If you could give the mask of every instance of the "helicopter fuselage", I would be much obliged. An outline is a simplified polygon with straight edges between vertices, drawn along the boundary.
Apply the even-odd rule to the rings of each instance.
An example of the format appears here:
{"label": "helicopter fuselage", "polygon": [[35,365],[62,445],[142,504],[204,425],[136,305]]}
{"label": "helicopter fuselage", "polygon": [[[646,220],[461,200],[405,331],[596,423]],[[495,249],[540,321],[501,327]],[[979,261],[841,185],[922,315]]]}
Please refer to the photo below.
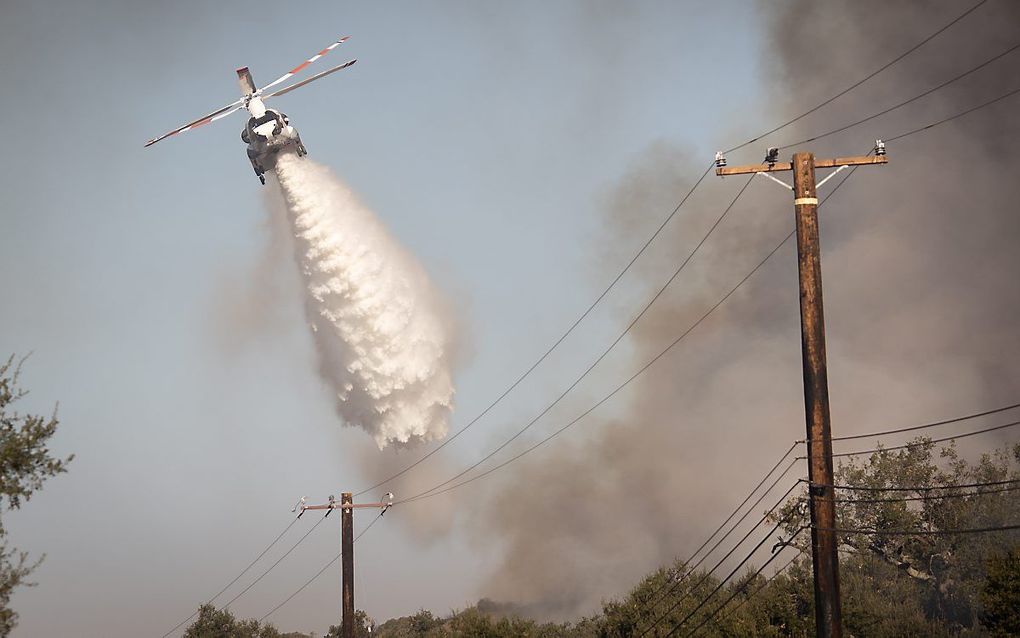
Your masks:
{"label": "helicopter fuselage", "polygon": [[256,96],[247,106],[251,116],[241,134],[241,140],[247,144],[247,155],[257,176],[264,185],[266,172],[275,168],[278,154],[285,151],[294,151],[300,156],[308,154],[296,129],[290,125],[288,117],[278,110],[265,108]]}

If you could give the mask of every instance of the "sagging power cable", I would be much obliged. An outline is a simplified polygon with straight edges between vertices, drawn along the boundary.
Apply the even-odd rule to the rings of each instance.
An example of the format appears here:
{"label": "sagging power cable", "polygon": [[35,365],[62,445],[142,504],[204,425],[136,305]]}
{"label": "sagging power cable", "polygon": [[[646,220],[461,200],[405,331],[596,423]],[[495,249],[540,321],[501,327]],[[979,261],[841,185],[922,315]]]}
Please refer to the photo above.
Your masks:
{"label": "sagging power cable", "polygon": [[[792,535],[790,539],[779,546],[778,550],[773,553],[742,585],[734,589],[730,596],[720,605],[713,610],[706,618],[689,632],[685,634],[685,637],[693,636],[696,632],[709,622],[737,596],[745,590],[749,584],[767,568],[790,544],[794,538],[807,528],[800,528]],[[736,568],[729,576],[720,583],[719,587],[716,588],[716,592],[737,572]],[[682,621],[668,633],[666,637],[671,636],[677,631],[684,621]],[[713,592],[706,600],[710,599],[715,592]],[[797,559],[796,555],[793,560]]]}
{"label": "sagging power cable", "polygon": [[480,420],[507,396],[547,358],[578,326],[594,309],[616,285],[654,241],[692,195],[715,165],[711,162],[703,173],[671,212],[660,224],[631,259],[610,283],[587,308],[549,348],[502,393],[466,424],[435,448],[399,471],[353,495],[358,496],[376,489],[403,475],[445,447]]}
{"label": "sagging power cable", "polygon": [[1001,526],[994,526],[978,528],[947,530],[880,530],[853,528],[840,528],[812,527],[820,531],[829,531],[839,534],[894,536],[947,536],[992,533],[1003,531],[1020,530],[1020,523]]}
{"label": "sagging power cable", "polygon": [[[211,604],[228,589],[234,584],[274,547],[293,526],[298,520],[299,516],[294,518],[274,540],[232,580],[213,596],[207,600],[204,604]],[[162,638],[166,638],[182,626],[194,618],[200,612],[197,608],[191,615],[180,622],[163,635]]]}
{"label": "sagging power cable", "polygon": [[936,494],[923,494],[915,496],[901,497],[873,498],[833,498],[834,502],[839,503],[845,503],[853,505],[862,504],[873,504],[935,500],[941,500],[959,498],[970,498],[1007,492],[1015,491],[1020,489],[1020,485],[1016,485],[995,489],[979,490],[971,492],[967,492]]}
{"label": "sagging power cable", "polygon": [[[798,461],[794,458],[786,468],[759,497],[755,502],[711,548],[694,564],[689,566],[690,562],[722,527],[718,528],[684,564],[686,572],[674,580],[665,582],[653,595],[644,607],[653,609],[660,600],[671,593],[700,567],[700,566],[743,522],[747,517],[789,472]],[[792,488],[784,495],[783,500],[791,492]],[[735,513],[743,506],[743,502]],[[764,523],[764,519],[757,524]],[[668,590],[664,590],[672,583]]]}
{"label": "sagging power cable", "polygon": [[950,28],[987,2],[987,0],[980,0],[977,3],[943,26],[911,47],[906,51],[856,82],[847,87],[826,100],[778,126],[726,151],[728,153],[741,149],[787,127],[820,109],[860,86],[869,80],[883,72]]}
{"label": "sagging power cable", "polygon": [[847,130],[887,114],[935,92],[970,75],[1013,52],[1020,48],[1020,43],[1017,43],[974,67],[936,86],[888,108],[879,111],[859,120],[814,136],[786,144],[779,147],[781,149],[786,149],[822,139]]}
{"label": "sagging power cable", "polygon": [[1007,98],[1020,93],[1020,88],[1015,88],[999,96],[933,123],[927,125],[904,133],[896,136],[885,138],[885,142],[890,142],[919,133],[946,123],[969,114],[972,112],[982,109]]}
{"label": "sagging power cable", "polygon": [[[769,520],[769,516],[785,503],[787,498],[801,481],[796,481],[784,494],[762,517],[711,569],[704,573],[698,581],[688,588],[687,592],[679,597],[670,608],[641,633],[638,638],[641,638],[646,635],[671,613],[713,574],[758,528]],[[739,563],[738,569],[783,525],[787,523],[798,511],[793,509],[780,519],[771,531],[760,541],[746,558]],[[668,593],[672,593],[681,584],[677,581]],[[698,608],[703,604],[704,600]]]}
{"label": "sagging power cable", "polygon": [[[258,622],[263,622],[270,616],[284,606],[321,576],[324,572],[337,562],[342,556],[342,551],[324,565],[318,572],[309,579],[294,592],[271,610],[260,618]],[[383,515],[386,510],[383,510],[360,532],[352,539],[355,544]]]}
{"label": "sagging power cable", "polygon": [[[749,594],[727,613],[720,617],[718,621],[720,623],[727,618],[735,613],[745,604],[761,592],[777,577],[788,569],[804,552],[794,556],[786,563],[764,581],[762,585]],[[760,575],[765,566],[757,571],[756,575]],[[697,628],[688,635],[695,635]]]}
{"label": "sagging power cable", "polygon": [[491,458],[523,434],[557,405],[593,371],[626,336],[683,271],[732,209],[749,186],[753,178],[753,174],[725,208],[705,234],[667,280],[629,323],[587,368],[562,392],[523,427],[481,459],[446,481],[406,499],[405,502],[419,499],[454,482]]}
{"label": "sagging power cable", "polygon": [[226,609],[270,573],[299,546],[303,543],[306,538],[322,523],[329,514],[331,510],[321,518],[289,549],[268,568],[251,583],[224,605],[224,609]]}
{"label": "sagging power cable", "polygon": [[[793,510],[777,522],[773,527],[737,565],[728,575],[677,624],[666,636],[672,635],[706,604],[725,584],[735,574],[740,570],[769,539],[796,514],[796,510]],[[644,636],[670,615],[687,596],[682,596],[675,603],[646,630],[639,637]],[[798,529],[790,538],[794,537],[803,530]],[[703,578],[691,591],[703,582],[706,578]],[[787,540],[783,545],[790,544]]]}
{"label": "sagging power cable", "polygon": [[[930,439],[926,438],[921,441],[913,443],[909,443],[895,446],[881,447],[850,452],[833,453],[832,457],[841,457],[856,456],[880,452],[921,447],[931,444],[940,443],[979,435],[1014,427],[1020,424],[1020,420],[1004,424],[939,438]],[[799,459],[805,459],[808,457],[803,456]]]}
{"label": "sagging power cable", "polygon": [[888,430],[874,432],[866,434],[840,436],[831,438],[832,442],[867,438],[873,438],[883,436],[927,429],[960,422],[994,414],[1014,409],[1020,407],[1020,403],[1015,403],[1007,406],[961,416],[928,423],[920,425]]}
{"label": "sagging power cable", "polygon": [[[831,487],[838,490],[878,492],[890,491],[903,492],[928,492],[934,490],[942,490],[976,488],[1017,484],[1020,483],[1020,478],[1015,479],[1008,479],[996,481],[978,482],[966,484],[954,484],[923,486],[911,486],[907,487],[899,486],[891,487],[856,485],[844,485],[836,484],[832,485],[814,484],[817,487]],[[801,482],[809,482],[805,479],[801,479]]]}

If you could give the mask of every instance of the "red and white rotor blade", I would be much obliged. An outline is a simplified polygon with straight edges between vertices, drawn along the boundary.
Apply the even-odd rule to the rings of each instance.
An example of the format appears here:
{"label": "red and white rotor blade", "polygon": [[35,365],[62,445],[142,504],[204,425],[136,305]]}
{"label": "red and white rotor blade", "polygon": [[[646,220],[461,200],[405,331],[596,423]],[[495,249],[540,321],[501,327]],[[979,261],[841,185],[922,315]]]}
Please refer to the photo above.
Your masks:
{"label": "red and white rotor blade", "polygon": [[349,67],[356,63],[356,58],[330,69],[322,72],[297,83],[264,96],[266,98],[282,95],[288,93],[309,83],[338,71]]}
{"label": "red and white rotor blade", "polygon": [[222,118],[244,107],[242,99],[237,101],[207,115],[197,119],[176,129],[170,131],[145,143],[144,147],[150,146],[166,138],[179,133],[204,125]]}
{"label": "red and white rotor blade", "polygon": [[257,91],[257,95],[262,95],[266,90],[279,84],[294,76],[305,68],[325,55],[343,43],[351,37],[349,36],[344,36],[337,41],[331,44],[307,60],[303,62],[285,74]]}

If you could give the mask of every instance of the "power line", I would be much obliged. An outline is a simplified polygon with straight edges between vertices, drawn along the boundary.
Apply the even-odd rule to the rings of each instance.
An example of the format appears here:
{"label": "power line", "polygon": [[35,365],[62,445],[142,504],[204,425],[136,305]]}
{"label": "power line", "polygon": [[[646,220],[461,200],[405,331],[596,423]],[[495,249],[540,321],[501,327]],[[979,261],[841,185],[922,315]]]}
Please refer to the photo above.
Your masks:
{"label": "power line", "polygon": [[[763,590],[780,574],[790,567],[800,556],[796,555],[780,568],[761,585],[723,616],[719,618],[719,622],[733,614],[751,599]],[[741,591],[761,573],[767,566],[787,546],[785,545],[775,554],[750,577],[745,585],[738,590],[687,636],[692,636],[717,613],[722,609]],[[987,533],[1020,529],[1020,525],[1008,525],[1010,526],[991,527],[963,530],[955,530],[943,532],[929,532],[928,535],[947,535],[981,533]],[[858,530],[836,529],[835,532],[850,533],[867,533],[878,534],[883,532],[875,530]],[[897,532],[889,535],[902,535],[920,533],[924,532]]]}
{"label": "power line", "polygon": [[972,68],[934,87],[904,101],[849,124],[840,127],[815,136],[780,146],[781,150],[821,139],[852,128],[898,109],[941,89],[977,71],[1020,48],[1020,42],[1000,53]]}
{"label": "power line", "polygon": [[[728,604],[739,594],[743,592],[752,581],[763,572],[773,560],[775,560],[796,536],[806,528],[801,528],[791,536],[790,541],[784,544],[764,562],[762,566],[757,570],[740,586],[735,589],[730,596],[689,633],[684,636],[693,636],[696,632],[713,618]],[[794,556],[780,571],[793,562],[798,556]],[[680,625],[678,625],[666,636],[670,636],[676,632]],[[728,580],[736,571],[735,569],[726,580]],[[722,587],[722,582],[717,590]],[[767,584],[771,578],[765,581]]]}
{"label": "power line", "polygon": [[[1020,478],[1015,479],[1008,479],[996,481],[980,482],[965,484],[956,484],[929,486],[887,487],[856,485],[843,485],[835,484],[830,487],[837,489],[855,491],[872,491],[876,492],[893,491],[918,492],[926,492],[932,490],[960,489],[999,486],[1020,483]],[[802,479],[801,482],[807,482]]]}
{"label": "power line", "polygon": [[[680,583],[696,570],[703,560],[718,547],[718,543],[695,565],[687,567],[691,562],[746,504],[797,446],[805,441],[794,442],[786,452],[765,476],[712,534],[683,562],[686,570],[675,582]],[[846,440],[912,431],[944,425],[997,413],[1019,407],[1020,403],[921,425],[860,435],[836,437],[832,440]],[[975,496],[1012,491],[1020,488],[1019,486],[993,490],[961,494],[951,494],[878,499],[836,499],[836,501],[859,504],[872,503],[897,502]],[[672,582],[667,579],[649,598],[641,607],[654,607],[660,599],[660,595]],[[778,477],[782,478],[791,468],[792,464]],[[743,518],[729,531],[731,532],[742,522]],[[751,509],[760,503],[760,498]],[[769,491],[775,486],[774,482]],[[725,540],[725,535],[720,541]]]}
{"label": "power line", "polygon": [[816,106],[804,112],[790,120],[746,142],[725,151],[727,153],[738,150],[758,141],[771,134],[783,129],[836,100],[869,80],[895,64],[951,27],[984,4],[988,0],[980,0],[976,4],[936,31],[922,40],[900,55],[853,84]]}
{"label": "power line", "polygon": [[970,113],[983,108],[1014,95],[1020,92],[1020,88],[1016,88],[983,103],[928,125],[910,131],[897,136],[891,137],[886,139],[887,142],[894,141],[923,131],[940,125],[969,114]]}
{"label": "power line", "polygon": [[[960,439],[996,431],[1020,425],[1020,421],[1015,421],[1006,424],[934,439],[926,439],[919,442],[887,447],[881,447],[870,449],[851,452],[836,453],[831,456],[835,457],[840,457],[855,456],[885,451],[922,447],[927,445]],[[807,457],[798,457],[804,459]]]}
{"label": "power line", "polygon": [[[782,463],[802,441],[795,441],[779,460],[733,511],[683,563],[686,571],[675,580],[668,580],[652,593],[642,607],[653,607],[660,601],[660,596],[672,582],[680,583],[696,570],[704,560],[718,547],[719,542],[695,565],[689,566],[691,562],[732,519],[764,484]],[[841,440],[904,432],[943,425],[992,414],[1019,407],[1020,403],[1004,407],[922,425],[874,433],[867,435],[857,435],[835,439]],[[954,494],[886,499],[836,499],[836,501],[859,504],[909,501],[974,496],[1004,492],[1019,489],[1019,486],[995,490],[962,494]],[[730,533],[746,518],[746,514],[731,528]],[[780,479],[793,467],[792,463],[779,477]],[[763,499],[759,498],[757,502],[752,506],[752,510]],[[775,486],[774,482],[765,494]],[[724,541],[728,534],[719,541]],[[800,456],[797,460],[804,459]]]}
{"label": "power line", "polygon": [[[667,634],[667,637],[672,635],[702,608],[749,559],[779,530],[781,526],[786,524],[795,512],[790,512],[773,527],[758,543],[718,585]],[[679,604],[684,598],[680,598],[677,602],[646,631],[641,636],[646,634],[668,616]],[[799,534],[801,530],[797,530],[790,539]]]}
{"label": "power line", "polygon": [[[692,332],[719,307],[724,303],[766,263],[795,234],[795,230],[789,232],[783,240],[778,244],[746,275],[686,330],[672,342],[626,380],[580,415],[545,438],[520,453],[482,473],[438,491],[427,490],[427,492],[398,503],[432,497],[453,490],[480,479],[506,466],[538,448],[581,420],[613,397],[653,365]],[[857,167],[852,167],[848,173],[821,202],[820,207],[855,173]]]}
{"label": "power line", "polygon": [[228,608],[233,603],[258,583],[286,558],[325,520],[329,513],[322,517],[286,552],[257,578],[233,598],[224,605],[224,609]]}
{"label": "power line", "polygon": [[[662,596],[658,595],[664,591],[668,582],[661,586],[647,606],[653,608],[664,597],[669,595],[692,574],[696,571],[705,560],[740,526],[747,517],[775,487],[796,463],[795,458],[786,468],[761,495],[755,502],[719,540],[692,566],[687,569],[686,573],[676,580],[669,589]],[[796,482],[780,499],[778,504],[770,509],[766,515],[744,536],[730,552],[731,553],[759,526],[766,521],[768,516],[793,490],[796,485]],[[711,570],[714,571],[722,561]]]}
{"label": "power line", "polygon": [[[672,211],[657,228],[635,255],[581,315],[541,356],[502,393],[481,412],[455,433],[434,449],[393,475],[355,494],[358,496],[375,489],[403,475],[439,451],[472,426],[499,403],[543,362],[573,331],[592,311],[629,270],[677,213],[712,169],[713,164],[709,164],[702,175]],[[727,151],[731,152],[749,145],[769,135],[785,128],[834,101],[892,66],[951,27],[988,1],[981,0],[970,8],[892,60],[833,96],[805,112]]]}
{"label": "power line", "polygon": [[900,502],[920,501],[931,500],[941,500],[945,499],[974,497],[1020,490],[1020,486],[1012,486],[998,489],[983,490],[971,492],[940,494],[927,494],[915,496],[865,499],[849,498],[837,498],[833,501],[839,503],[858,504],[870,504]]}
{"label": "power line", "polygon": [[874,432],[866,434],[852,435],[836,437],[832,437],[832,441],[840,441],[875,437],[914,431],[936,427],[998,413],[1020,407],[1020,402],[1007,406],[985,411],[915,426],[901,428],[897,429]]}
{"label": "power line", "polygon": [[826,528],[814,527],[814,529],[834,532],[840,534],[882,535],[897,536],[911,536],[915,535],[928,536],[945,536],[975,534],[1014,530],[1020,529],[1020,524],[1014,524],[1001,526],[979,528],[948,530],[878,530],[851,528]]}
{"label": "power line", "polygon": [[[681,582],[689,576],[700,564],[687,569],[688,565],[735,516],[789,456],[799,443],[795,442],[741,502],[729,515],[690,556],[687,560],[683,561],[684,567],[688,571],[680,577],[677,582]],[[650,602],[641,606],[654,608],[659,599],[659,594],[663,592],[670,582],[669,579],[649,597]],[[776,483],[774,482],[763,494],[749,510],[750,511],[774,488]],[[736,528],[747,514],[745,514],[724,537],[720,539],[720,543]],[[777,478],[777,483],[793,466],[792,462]],[[702,561],[719,545],[717,544],[703,557]]]}
{"label": "power line", "polygon": [[677,213],[703,181],[715,164],[711,163],[672,211],[645,242],[640,249],[613,280],[559,338],[543,353],[539,359],[522,374],[502,393],[483,410],[455,433],[434,449],[396,473],[353,495],[358,496],[378,488],[406,473],[442,449],[481,419],[499,403],[542,363],[573,331],[592,311],[629,270]]}
{"label": "power line", "polygon": [[[726,614],[719,618],[718,622],[722,622],[726,618],[732,615],[751,599],[763,590],[778,576],[789,568],[800,556],[799,554],[793,557],[786,563],[764,581],[764,583],[742,600]],[[764,567],[758,571],[756,575],[761,573]],[[689,635],[694,635],[697,629]]]}
{"label": "power line", "polygon": [[[270,550],[293,526],[297,521],[299,517],[295,517],[273,541],[231,581],[212,597],[207,600],[205,604],[210,604],[214,601],[235,583]],[[191,615],[180,622],[162,636],[162,638],[166,638],[197,615],[200,611],[197,609]]]}
{"label": "power line", "polygon": [[[650,625],[638,638],[641,638],[646,635],[671,613],[693,592],[707,580],[736,550],[746,540],[764,523],[767,522],[769,516],[784,503],[787,497],[800,481],[796,481],[787,491],[745,535],[708,571],[704,573],[700,579],[683,595],[678,598],[670,608]],[[772,530],[758,544],[747,557],[738,564],[737,569],[743,565],[779,527],[787,522],[797,510],[793,510],[780,520]],[[667,593],[672,593],[681,583],[677,582]],[[700,609],[701,604],[695,610]]]}
{"label": "power line", "polygon": [[[328,562],[314,575],[293,593],[267,613],[260,618],[259,623],[263,621],[285,605],[291,600],[299,594],[320,576],[330,567],[336,563],[342,556],[342,551]],[[354,539],[355,543],[384,515],[380,512]]]}
{"label": "power line", "polygon": [[669,278],[616,338],[555,400],[550,403],[526,425],[481,459],[449,479],[425,491],[408,498],[404,502],[418,499],[455,481],[476,468],[499,452],[529,429],[551,410],[601,363],[604,358],[615,348],[661,296],[693,258],[737,202],[749,186],[754,177],[751,176],[697,244]]}

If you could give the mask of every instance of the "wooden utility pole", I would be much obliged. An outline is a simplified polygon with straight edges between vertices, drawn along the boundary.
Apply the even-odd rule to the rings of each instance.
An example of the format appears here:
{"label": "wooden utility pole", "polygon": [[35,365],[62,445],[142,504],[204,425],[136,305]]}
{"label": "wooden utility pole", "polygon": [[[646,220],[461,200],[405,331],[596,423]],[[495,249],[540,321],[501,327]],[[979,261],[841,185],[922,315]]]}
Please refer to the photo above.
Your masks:
{"label": "wooden utility pole", "polygon": [[326,510],[341,509],[341,543],[342,607],[341,638],[354,638],[355,632],[354,620],[355,616],[354,587],[354,550],[353,513],[354,509],[369,508],[380,509],[383,513],[393,505],[393,493],[387,493],[388,500],[384,502],[354,504],[352,492],[343,492],[341,496],[339,505],[331,495],[327,504],[307,506],[301,503],[301,513],[308,510]]}
{"label": "wooden utility pole", "polygon": [[[721,155],[717,155],[717,175],[760,174],[793,189],[794,195],[799,272],[803,375],[807,438],[807,447],[816,621],[816,635],[822,638],[840,638],[842,634],[840,593],[833,480],[833,468],[826,360],[815,168],[838,168],[817,186],[825,183],[831,176],[849,166],[887,164],[884,145],[879,139],[876,143],[875,155],[817,160],[809,152],[794,153],[791,163],[777,163],[777,149],[769,149],[765,164],[727,168]],[[793,170],[793,187],[768,174],[772,172]]]}
{"label": "wooden utility pole", "polygon": [[344,492],[341,496],[341,522],[342,572],[342,613],[341,638],[354,638],[354,615],[355,611],[354,598],[354,558],[353,527],[353,502],[352,493]]}

